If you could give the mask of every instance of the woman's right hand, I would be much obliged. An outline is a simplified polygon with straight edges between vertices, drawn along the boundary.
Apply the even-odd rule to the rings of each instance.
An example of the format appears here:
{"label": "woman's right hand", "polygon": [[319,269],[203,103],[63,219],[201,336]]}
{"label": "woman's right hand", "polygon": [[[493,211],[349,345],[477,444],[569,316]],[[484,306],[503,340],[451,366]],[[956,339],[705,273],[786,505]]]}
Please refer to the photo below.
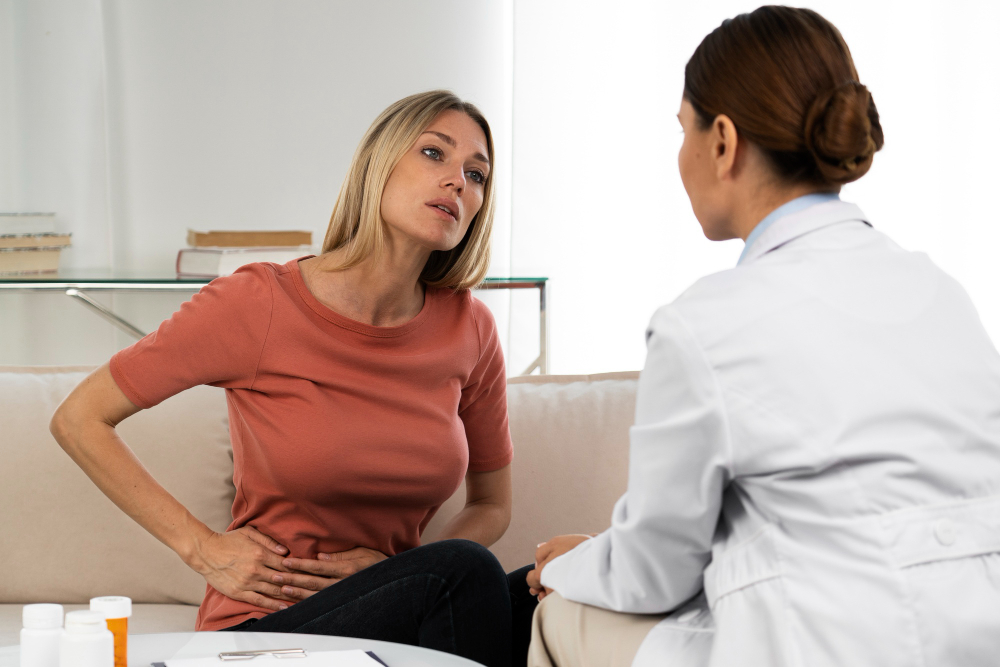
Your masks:
{"label": "woman's right hand", "polygon": [[281,587],[271,582],[275,572],[290,572],[281,562],[288,553],[287,548],[250,526],[245,526],[235,530],[223,533],[210,532],[198,540],[194,554],[189,565],[206,579],[211,586],[227,597],[274,611],[285,609],[296,601],[281,593]]}

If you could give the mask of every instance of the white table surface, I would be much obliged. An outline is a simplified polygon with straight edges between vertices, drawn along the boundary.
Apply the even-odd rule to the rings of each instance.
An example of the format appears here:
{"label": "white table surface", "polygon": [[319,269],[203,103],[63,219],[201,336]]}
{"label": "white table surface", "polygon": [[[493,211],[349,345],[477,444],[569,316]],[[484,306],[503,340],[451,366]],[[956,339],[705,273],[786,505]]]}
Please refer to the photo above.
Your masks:
{"label": "white table surface", "polygon": [[[174,633],[135,635],[129,636],[128,657],[129,667],[149,667],[151,663],[173,658],[211,657],[221,652],[264,649],[297,648],[318,651],[361,649],[373,652],[390,667],[477,667],[479,663],[455,656],[422,648],[372,640],[316,635],[280,633],[224,632],[200,632],[196,633]],[[19,646],[0,648],[0,667],[19,667]],[[244,665],[252,667],[252,661],[225,664],[229,665]]]}

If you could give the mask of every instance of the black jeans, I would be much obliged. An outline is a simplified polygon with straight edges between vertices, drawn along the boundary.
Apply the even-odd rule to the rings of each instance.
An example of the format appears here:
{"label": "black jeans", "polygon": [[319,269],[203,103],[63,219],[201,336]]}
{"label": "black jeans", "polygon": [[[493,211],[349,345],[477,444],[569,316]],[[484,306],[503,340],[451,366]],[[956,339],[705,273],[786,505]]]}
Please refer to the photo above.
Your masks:
{"label": "black jeans", "polygon": [[[271,632],[294,632],[365,638],[420,646],[461,656],[491,667],[525,665],[534,599],[528,592],[524,577],[531,566],[506,575],[496,558],[485,547],[467,540],[446,540],[411,549],[377,563],[281,611],[229,628],[236,631]],[[512,649],[517,655],[512,664]],[[512,624],[517,626],[512,635]]]}

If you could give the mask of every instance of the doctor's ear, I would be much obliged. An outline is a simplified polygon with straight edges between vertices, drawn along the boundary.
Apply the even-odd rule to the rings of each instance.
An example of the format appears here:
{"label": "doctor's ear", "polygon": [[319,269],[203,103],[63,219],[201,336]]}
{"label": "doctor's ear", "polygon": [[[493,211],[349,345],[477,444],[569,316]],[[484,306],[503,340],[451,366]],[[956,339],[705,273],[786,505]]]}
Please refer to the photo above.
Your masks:
{"label": "doctor's ear", "polygon": [[718,180],[726,180],[732,177],[735,165],[738,150],[739,136],[734,123],[727,115],[720,114],[713,120],[710,130],[711,140],[710,138],[711,155],[716,167],[716,172]]}

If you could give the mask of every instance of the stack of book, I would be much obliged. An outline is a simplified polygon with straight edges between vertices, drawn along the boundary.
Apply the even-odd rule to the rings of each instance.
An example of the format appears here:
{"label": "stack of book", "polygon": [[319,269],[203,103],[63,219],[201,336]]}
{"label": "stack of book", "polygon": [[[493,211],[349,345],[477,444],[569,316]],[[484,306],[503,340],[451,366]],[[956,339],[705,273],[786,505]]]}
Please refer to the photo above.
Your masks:
{"label": "stack of book", "polygon": [[252,262],[267,262],[284,263],[311,253],[312,233],[305,231],[217,231],[201,232],[189,230],[187,240],[189,247],[179,251],[176,266],[178,277],[212,278],[231,274],[239,267]]}
{"label": "stack of book", "polygon": [[71,235],[55,232],[55,213],[32,213],[0,212],[0,274],[24,274],[58,272],[61,249],[70,245]]}

